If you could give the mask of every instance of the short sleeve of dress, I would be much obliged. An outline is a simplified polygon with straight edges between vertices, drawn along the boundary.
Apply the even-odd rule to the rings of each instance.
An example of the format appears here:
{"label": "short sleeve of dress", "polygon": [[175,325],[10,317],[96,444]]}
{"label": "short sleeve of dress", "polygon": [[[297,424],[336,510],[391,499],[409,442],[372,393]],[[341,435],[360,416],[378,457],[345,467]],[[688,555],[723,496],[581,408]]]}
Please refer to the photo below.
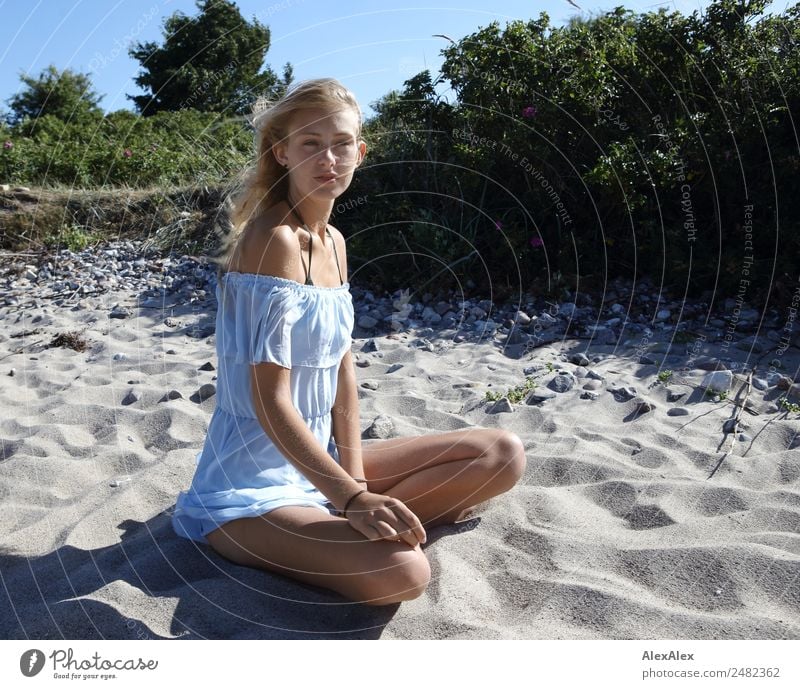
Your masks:
{"label": "short sleeve of dress", "polygon": [[297,290],[283,285],[249,279],[226,289],[222,307],[229,312],[233,311],[233,318],[221,316],[221,324],[225,332],[223,346],[224,354],[233,358],[236,362],[254,364],[270,361],[288,369],[292,369],[292,327],[303,313],[305,306],[304,295]]}

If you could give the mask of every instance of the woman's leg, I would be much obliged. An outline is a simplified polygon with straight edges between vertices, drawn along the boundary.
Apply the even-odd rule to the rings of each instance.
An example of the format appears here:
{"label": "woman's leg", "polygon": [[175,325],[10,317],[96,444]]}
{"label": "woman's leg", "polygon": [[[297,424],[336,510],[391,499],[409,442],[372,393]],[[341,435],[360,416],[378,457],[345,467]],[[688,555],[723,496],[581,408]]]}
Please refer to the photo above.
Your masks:
{"label": "woman's leg", "polygon": [[369,490],[401,499],[414,512],[425,526],[430,527],[454,522],[470,507],[505,492],[515,485],[524,472],[526,461],[524,444],[516,434],[502,429],[469,429],[442,433],[374,441],[362,444],[362,458]]}
{"label": "woman's leg", "polygon": [[371,541],[349,525],[346,519],[325,513],[313,507],[301,506],[284,506],[258,517],[238,519],[228,522],[206,536],[209,543],[220,555],[237,564],[273,571],[307,583],[334,590],[352,601],[375,605],[391,604],[418,597],[427,587],[431,574],[429,562],[419,546],[412,548],[404,542]]}

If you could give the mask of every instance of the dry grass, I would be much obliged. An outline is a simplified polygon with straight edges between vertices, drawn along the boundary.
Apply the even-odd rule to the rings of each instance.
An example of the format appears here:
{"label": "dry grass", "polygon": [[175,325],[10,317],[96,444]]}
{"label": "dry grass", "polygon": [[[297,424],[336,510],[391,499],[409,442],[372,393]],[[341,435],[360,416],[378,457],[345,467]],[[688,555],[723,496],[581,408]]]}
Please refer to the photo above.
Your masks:
{"label": "dry grass", "polygon": [[0,249],[13,252],[39,252],[63,248],[78,250],[105,242],[127,239],[145,241],[146,245],[162,250],[176,249],[191,254],[203,254],[214,248],[218,242],[215,228],[226,216],[220,212],[226,189],[203,187],[186,187],[177,189],[114,189],[104,190],[58,189],[32,189],[28,191],[0,191]]}

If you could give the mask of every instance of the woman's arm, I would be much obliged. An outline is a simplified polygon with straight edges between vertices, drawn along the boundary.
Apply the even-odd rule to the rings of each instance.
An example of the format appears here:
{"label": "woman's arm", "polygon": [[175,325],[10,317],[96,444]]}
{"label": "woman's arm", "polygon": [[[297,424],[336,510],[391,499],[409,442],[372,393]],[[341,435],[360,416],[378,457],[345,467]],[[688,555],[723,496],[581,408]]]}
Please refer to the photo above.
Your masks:
{"label": "woman's arm", "polygon": [[337,390],[334,404],[331,410],[333,435],[338,451],[341,466],[354,478],[365,478],[362,461],[360,419],[356,376],[351,352],[349,349],[340,361],[337,380]]}
{"label": "woman's arm", "polygon": [[251,366],[251,377],[254,405],[259,423],[281,452],[308,480],[330,500],[337,509],[342,510],[349,498],[365,486],[358,483],[323,449],[313,433],[294,406],[289,393],[289,370],[273,363],[261,363]]}

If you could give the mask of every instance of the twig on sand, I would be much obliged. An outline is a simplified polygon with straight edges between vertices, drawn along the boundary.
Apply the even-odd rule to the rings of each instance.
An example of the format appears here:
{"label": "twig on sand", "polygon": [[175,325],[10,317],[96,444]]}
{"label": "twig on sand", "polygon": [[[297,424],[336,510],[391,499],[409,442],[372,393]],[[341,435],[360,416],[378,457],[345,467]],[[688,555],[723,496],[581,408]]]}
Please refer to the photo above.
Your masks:
{"label": "twig on sand", "polygon": [[729,421],[732,421],[728,448],[719,460],[707,479],[711,479],[726,457],[730,454],[736,439],[738,422],[742,412],[749,397],[752,385],[752,378],[755,371],[755,365],[749,372],[746,380],[737,393],[736,398],[737,402],[742,392],[746,388],[745,396],[740,406],[737,403],[735,413]]}

